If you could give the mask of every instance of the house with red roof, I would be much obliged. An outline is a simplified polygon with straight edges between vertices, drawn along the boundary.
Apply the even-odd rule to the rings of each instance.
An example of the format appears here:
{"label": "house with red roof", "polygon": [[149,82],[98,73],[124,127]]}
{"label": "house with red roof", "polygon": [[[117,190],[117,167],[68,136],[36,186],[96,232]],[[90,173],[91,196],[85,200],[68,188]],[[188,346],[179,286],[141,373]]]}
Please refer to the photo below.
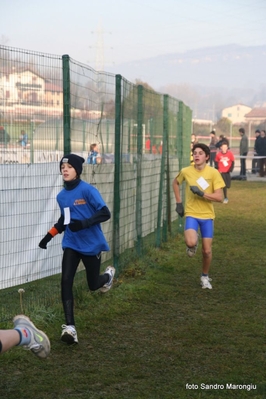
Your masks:
{"label": "house with red roof", "polygon": [[259,124],[265,122],[266,122],[266,107],[257,107],[255,108],[254,108],[249,112],[245,115],[245,118],[247,123],[252,122]]}

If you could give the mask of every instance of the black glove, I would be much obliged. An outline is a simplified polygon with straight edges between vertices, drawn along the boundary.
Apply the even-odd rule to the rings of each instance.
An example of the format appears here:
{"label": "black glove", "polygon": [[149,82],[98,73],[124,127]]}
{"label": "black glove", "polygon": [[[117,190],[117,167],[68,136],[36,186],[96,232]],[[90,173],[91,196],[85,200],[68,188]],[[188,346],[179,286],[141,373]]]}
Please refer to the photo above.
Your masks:
{"label": "black glove", "polygon": [[60,235],[63,231],[65,231],[66,225],[64,225],[64,217],[65,216],[61,215],[57,222],[54,226],[57,230]]}
{"label": "black glove", "polygon": [[182,203],[176,203],[176,212],[180,215],[178,216],[183,217],[184,215],[184,208]]}
{"label": "black glove", "polygon": [[39,247],[43,249],[47,249],[47,245],[49,241],[50,242],[52,240],[53,236],[49,233],[47,233],[45,237],[40,241],[39,246]]}
{"label": "black glove", "polygon": [[91,223],[90,225],[89,219],[80,220],[72,219],[71,218],[71,223],[68,225],[71,231],[73,232],[77,232],[83,229],[90,227]]}
{"label": "black glove", "polygon": [[194,193],[193,194],[199,195],[198,196],[202,197],[204,196],[204,192],[200,190],[197,186],[190,186],[190,190]]}

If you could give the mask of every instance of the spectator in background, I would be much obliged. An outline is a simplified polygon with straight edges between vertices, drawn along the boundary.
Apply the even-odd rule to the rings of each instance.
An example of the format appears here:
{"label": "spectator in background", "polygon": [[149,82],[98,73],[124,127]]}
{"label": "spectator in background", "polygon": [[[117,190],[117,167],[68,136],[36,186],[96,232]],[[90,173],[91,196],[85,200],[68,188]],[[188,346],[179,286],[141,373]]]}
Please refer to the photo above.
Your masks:
{"label": "spectator in background", "polygon": [[160,155],[162,155],[163,149],[163,141],[161,141],[159,146],[158,149]]}
{"label": "spectator in background", "polygon": [[149,136],[145,143],[145,149],[147,153],[149,153],[151,149],[151,141]]}
{"label": "spectator in background", "polygon": [[254,151],[254,158],[252,160],[252,174],[255,174],[259,172],[259,159],[257,159],[255,158],[259,156],[258,153],[258,141],[260,137],[260,130],[256,130],[255,133]]}
{"label": "spectator in background", "polygon": [[[248,153],[248,139],[245,133],[245,132],[244,128],[240,128],[239,131],[239,132],[241,136],[240,145],[240,156],[242,157],[246,157]],[[240,172],[240,176],[246,176],[246,158],[240,158],[240,163],[241,167]]]}
{"label": "spectator in background", "polygon": [[259,156],[265,158],[260,158],[259,161],[259,165],[260,165],[259,169],[259,173],[260,177],[262,177],[266,176],[266,137],[265,130],[261,130],[259,140],[258,138],[257,145],[257,151]]}
{"label": "spectator in background", "polygon": [[23,315],[16,315],[13,320],[14,325],[14,329],[3,330],[2,328],[0,331],[0,354],[6,352],[12,348],[16,346],[21,346],[25,349],[31,350],[31,352],[40,358],[45,358],[49,355],[50,351],[50,343],[49,339],[43,331],[37,329],[28,317]]}
{"label": "spectator in background", "polygon": [[220,149],[221,145],[223,142],[227,142],[228,146],[229,149],[229,142],[227,138],[223,135],[222,134],[219,136],[219,140],[216,144],[216,148],[219,149]]}
{"label": "spectator in background", "polygon": [[152,145],[152,154],[158,154],[157,148],[156,145]]}
{"label": "spectator in background", "polygon": [[210,142],[209,146],[210,150],[210,166],[214,166],[214,163],[217,151],[217,146],[216,148],[217,141],[216,134],[214,130],[210,132]]}
{"label": "spectator in background", "polygon": [[28,145],[28,136],[25,131],[26,130],[21,130],[20,140],[19,138],[18,143],[24,148],[26,148]]}
{"label": "spectator in background", "polygon": [[198,142],[198,138],[197,137],[195,134],[191,134],[191,142],[193,145]]}
{"label": "spectator in background", "polygon": [[190,160],[191,165],[195,164],[194,163],[193,158],[193,154],[192,150],[195,143],[196,144],[198,141],[198,139],[196,135],[195,134],[191,134],[191,140],[190,147],[191,151]]}
{"label": "spectator in background", "polygon": [[3,126],[0,126],[0,144],[2,144],[7,145],[10,141],[10,136],[6,131]]}
{"label": "spectator in background", "polygon": [[98,145],[95,143],[94,143],[90,145],[90,151],[88,155],[87,163],[90,164],[100,164],[102,162],[102,158],[100,154],[98,149]]}
{"label": "spectator in background", "polygon": [[223,187],[224,198],[223,203],[226,204],[228,203],[227,191],[231,186],[231,177],[230,173],[233,171],[234,165],[234,156],[232,152],[228,149],[228,145],[226,141],[221,143],[220,151],[216,154],[215,163],[215,164],[223,179],[225,184],[225,187]]}

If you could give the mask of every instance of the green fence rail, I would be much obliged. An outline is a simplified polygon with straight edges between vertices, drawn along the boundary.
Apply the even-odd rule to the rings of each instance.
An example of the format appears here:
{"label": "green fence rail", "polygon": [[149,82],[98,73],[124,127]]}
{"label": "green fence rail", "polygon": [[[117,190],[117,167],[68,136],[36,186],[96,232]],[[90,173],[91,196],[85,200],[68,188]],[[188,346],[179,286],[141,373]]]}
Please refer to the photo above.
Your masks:
{"label": "green fence rail", "polygon": [[175,211],[175,202],[171,187],[171,182],[181,167],[189,165],[192,112],[182,101],[153,90],[146,84],[135,84],[120,76],[97,71],[72,59],[68,55],[58,56],[0,46],[0,188],[1,198],[0,231],[1,237],[0,248],[1,290],[60,273],[61,256],[60,237],[56,237],[46,253],[38,248],[38,242],[58,218],[58,211],[55,198],[62,186],[58,162],[64,153],[74,152],[81,155],[87,160],[91,144],[97,144],[99,151],[98,163],[84,165],[83,179],[96,186],[113,214],[111,220],[101,225],[111,248],[110,252],[103,255],[103,262],[112,262],[119,273],[131,260],[144,256],[149,247],[158,247],[172,235],[177,234],[183,227]]}

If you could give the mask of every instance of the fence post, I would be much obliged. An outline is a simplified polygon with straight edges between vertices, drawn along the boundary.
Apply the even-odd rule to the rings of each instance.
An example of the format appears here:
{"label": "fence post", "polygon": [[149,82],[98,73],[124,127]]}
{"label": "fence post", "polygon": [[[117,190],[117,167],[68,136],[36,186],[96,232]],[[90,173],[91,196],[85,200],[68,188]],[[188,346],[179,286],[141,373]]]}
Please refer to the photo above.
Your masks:
{"label": "fence post", "polygon": [[143,136],[143,86],[138,84],[137,91],[137,162],[136,191],[136,224],[137,240],[136,247],[138,256],[140,256],[142,252],[142,222],[143,224],[142,217],[142,170]]}
{"label": "fence post", "polygon": [[169,160],[168,156],[169,150],[168,146],[169,126],[169,120],[168,116],[169,108],[169,96],[164,94],[163,103],[163,150],[162,154],[163,162],[162,161],[163,168],[162,173],[163,179],[163,183],[165,180],[165,210],[163,213],[163,241],[166,242],[167,240],[167,229],[169,214],[169,209],[170,207],[169,203],[170,195],[169,178],[170,180],[169,171]]}
{"label": "fence post", "polygon": [[[156,247],[159,247],[161,243],[161,229],[162,231],[161,224],[162,219],[163,201],[163,194],[165,175],[165,159],[167,148],[167,140],[166,135],[167,137],[168,119],[168,100],[169,96],[164,94],[163,99],[163,143],[162,147],[161,166],[160,174],[159,195],[158,201],[157,224],[157,228]],[[167,233],[166,214],[163,220],[163,240],[165,241],[167,237]]]}
{"label": "fence post", "polygon": [[[184,105],[182,101],[180,101],[179,104],[178,117],[177,130],[177,147],[178,155],[179,171],[183,168],[184,152],[183,148],[184,144],[184,132],[183,119]],[[178,232],[182,234],[184,226],[183,220],[184,219],[179,216],[178,217]],[[184,197],[183,188],[181,188],[182,192],[181,191],[182,202],[184,202]]]}
{"label": "fence post", "polygon": [[186,108],[186,131],[188,136],[190,137],[192,125],[192,111],[187,105]]}
{"label": "fence post", "polygon": [[63,79],[63,129],[64,137],[63,142],[64,140],[63,146],[64,154],[67,154],[71,152],[71,140],[70,133],[71,113],[70,90],[70,59],[69,55],[63,55],[62,57]]}
{"label": "fence post", "polygon": [[119,234],[120,236],[120,177],[121,155],[121,117],[122,95],[121,91],[122,83],[122,75],[116,75],[115,78],[115,140],[114,163],[114,186],[113,190],[114,194],[113,209],[113,264],[118,272],[119,264],[120,240]]}
{"label": "fence post", "polygon": [[183,103],[181,100],[179,103],[179,108],[177,116],[178,120],[177,127],[177,148],[179,167],[179,171],[182,169],[183,165],[183,143],[184,145],[183,136]]}
{"label": "fence post", "polygon": [[169,152],[169,148],[170,144],[169,143],[170,139],[171,127],[171,119],[169,116],[169,96],[165,96],[164,103],[164,120],[165,138],[166,146],[165,144],[166,168],[166,216],[167,218],[164,229],[164,234],[165,242],[167,239],[167,233],[168,231],[171,236],[172,227],[171,220],[171,196],[173,195],[172,190],[172,186],[170,180],[170,169]]}

